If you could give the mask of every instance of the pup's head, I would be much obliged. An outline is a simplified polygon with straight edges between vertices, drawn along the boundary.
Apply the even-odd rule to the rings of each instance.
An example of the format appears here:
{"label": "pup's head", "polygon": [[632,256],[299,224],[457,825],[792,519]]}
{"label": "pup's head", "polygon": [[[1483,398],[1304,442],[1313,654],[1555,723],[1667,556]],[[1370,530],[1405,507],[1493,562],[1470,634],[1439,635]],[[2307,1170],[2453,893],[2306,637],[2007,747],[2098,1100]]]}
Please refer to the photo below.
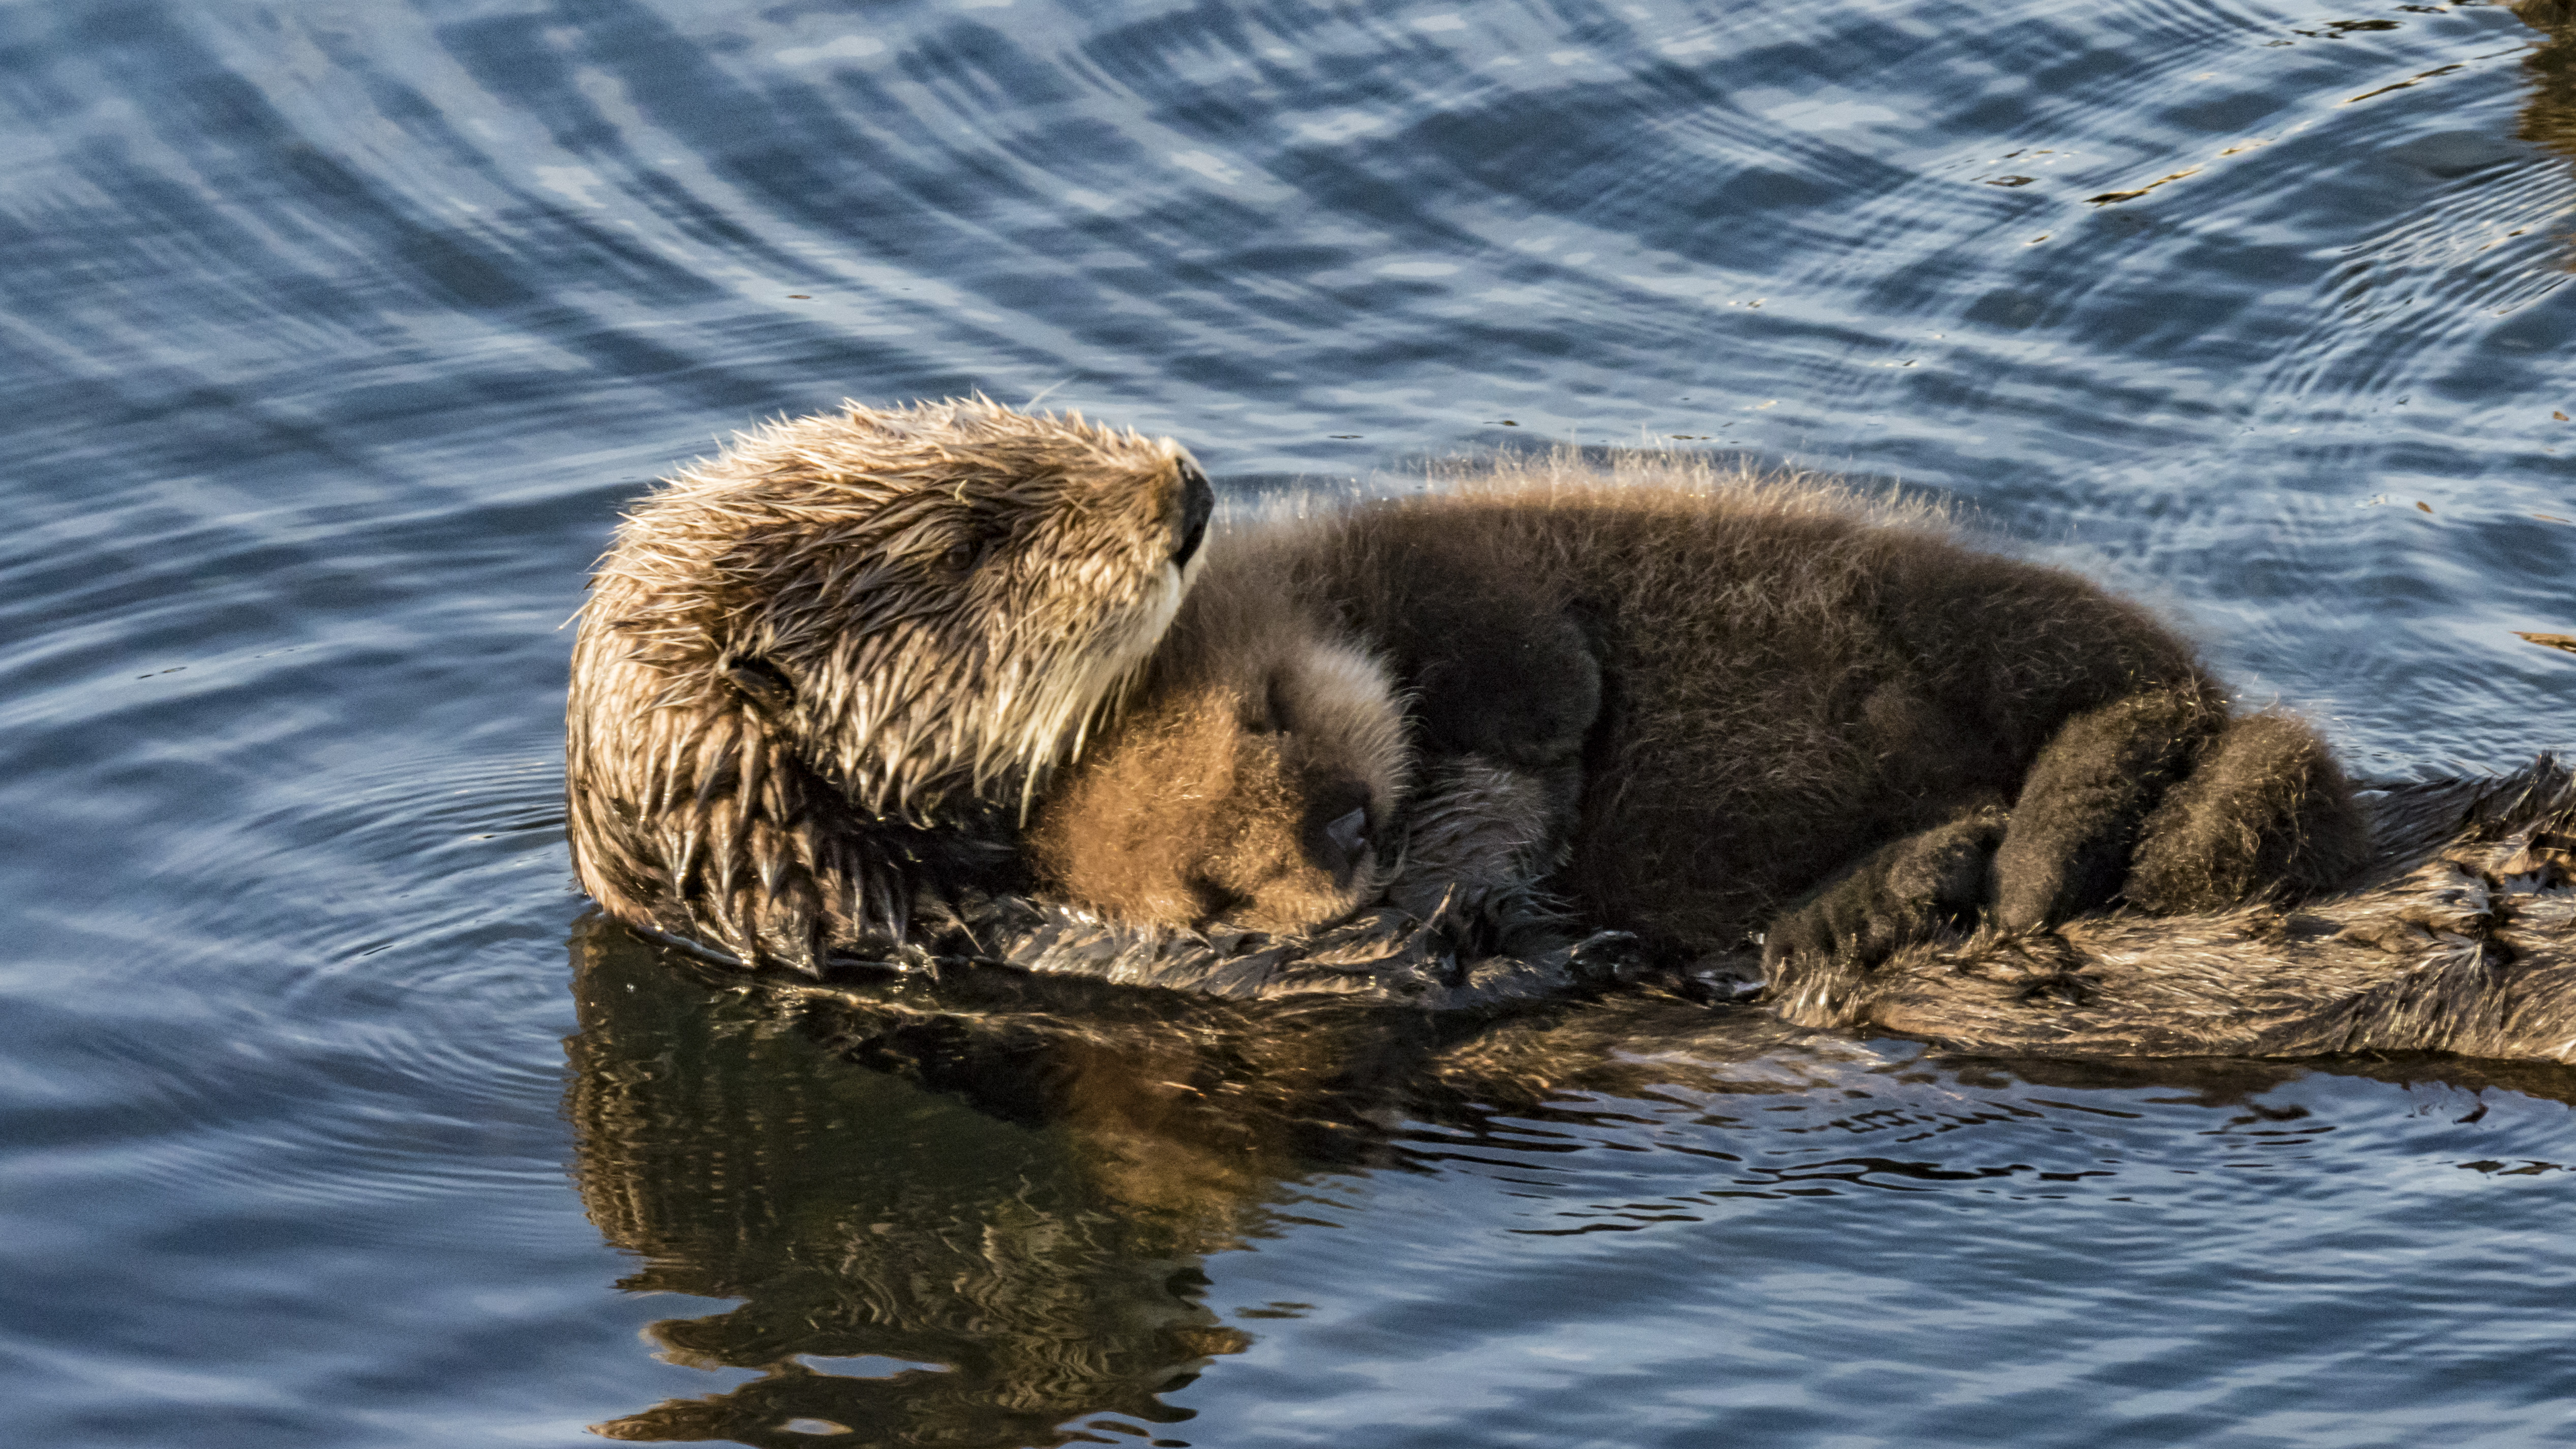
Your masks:
{"label": "pup's head", "polygon": [[1045,890],[1116,921],[1140,926],[1199,929],[1215,924],[1286,934],[1331,921],[1378,897],[1398,865],[1395,820],[1410,777],[1403,713],[1391,676],[1379,660],[1342,639],[1272,579],[1236,571],[1192,597],[1127,710],[1054,783],[1033,821],[1029,850]]}

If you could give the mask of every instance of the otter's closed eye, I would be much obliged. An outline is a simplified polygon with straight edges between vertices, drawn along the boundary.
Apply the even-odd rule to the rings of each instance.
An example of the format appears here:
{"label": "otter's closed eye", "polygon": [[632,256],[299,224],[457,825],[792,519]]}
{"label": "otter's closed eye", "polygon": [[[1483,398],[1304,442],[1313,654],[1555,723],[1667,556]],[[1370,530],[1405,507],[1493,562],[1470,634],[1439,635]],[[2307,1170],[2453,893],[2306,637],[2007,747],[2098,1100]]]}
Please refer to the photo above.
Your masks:
{"label": "otter's closed eye", "polygon": [[1213,490],[1206,476],[1191,462],[1185,460],[1180,463],[1180,477],[1183,491],[1178,543],[1172,553],[1174,567],[1186,568],[1198,552],[1205,538],[1214,507]]}
{"label": "otter's closed eye", "polygon": [[723,667],[727,679],[755,706],[772,713],[782,712],[791,707],[795,697],[794,683],[777,666],[758,656],[744,655],[728,660]]}

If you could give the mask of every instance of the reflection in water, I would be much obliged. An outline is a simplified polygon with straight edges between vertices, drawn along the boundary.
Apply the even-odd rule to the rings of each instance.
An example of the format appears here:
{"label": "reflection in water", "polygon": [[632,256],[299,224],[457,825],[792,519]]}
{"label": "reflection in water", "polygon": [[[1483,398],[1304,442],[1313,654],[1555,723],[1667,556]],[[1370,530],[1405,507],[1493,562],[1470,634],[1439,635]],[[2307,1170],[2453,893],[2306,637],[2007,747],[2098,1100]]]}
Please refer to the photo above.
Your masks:
{"label": "reflection in water", "polygon": [[2511,7],[2514,14],[2546,37],[2524,61],[2532,92],[2522,108],[2518,137],[2576,159],[2576,0],[2521,0]]}
{"label": "reflection in water", "polygon": [[[710,985],[595,920],[579,929],[573,951],[582,1033],[570,1041],[581,1186],[589,1213],[613,1242],[646,1260],[620,1287],[745,1300],[731,1313],[656,1323],[649,1331],[672,1362],[765,1371],[729,1393],[662,1404],[598,1429],[622,1440],[731,1439],[758,1445],[812,1442],[794,1419],[841,1425],[869,1444],[1009,1445],[1059,1442],[1053,1426],[1078,1415],[1107,1411],[1154,1423],[1179,1417],[1153,1396],[1188,1381],[1208,1355],[1235,1352],[1244,1342],[1195,1300],[1197,1256],[1221,1244],[1233,1225],[1227,1213],[1124,1212],[1087,1171],[1081,1138],[1032,1112],[980,1113],[897,1073],[847,1059],[883,1059],[869,1019],[776,1005]],[[878,1357],[932,1365],[873,1377],[817,1371],[796,1358]]]}
{"label": "reflection in water", "polygon": [[[1190,1411],[1161,1400],[1251,1341],[1202,1302],[1205,1259],[1281,1228],[1322,1183],[1363,1169],[1438,1172],[1493,1154],[1502,1128],[1635,1122],[1642,1103],[1764,1096],[1886,1117],[1910,1095],[1955,1106],[1962,1094],[2179,1088],[2197,1108],[2237,1110],[2313,1071],[2576,1099],[2576,1072],[2429,1057],[2318,1062],[1950,1060],[1786,1027],[1762,1014],[1651,998],[1606,1000],[1482,1019],[1324,1006],[1248,1005],[982,971],[862,989],[752,988],[592,918],[577,928],[571,950],[582,1031],[569,1042],[581,1190],[594,1223],[645,1264],[620,1287],[742,1300],[728,1313],[658,1322],[648,1332],[671,1362],[760,1373],[727,1393],[669,1401],[597,1427],[611,1439],[801,1444],[839,1428],[866,1444],[1035,1445],[1094,1438],[1080,1423],[1104,1414],[1186,1444]],[[1815,1123],[1718,1108],[1697,1114],[1695,1159],[1736,1163],[1720,1196],[1771,1198],[1852,1166],[1935,1182],[1994,1175],[1974,1144],[1957,1163],[1816,1154]],[[1588,1232],[1575,1222],[1522,1233]]]}
{"label": "reflection in water", "polygon": [[[744,1299],[731,1313],[655,1324],[650,1334],[673,1362],[764,1371],[731,1393],[668,1403],[599,1427],[613,1439],[810,1443],[791,1419],[843,1425],[869,1444],[1055,1444],[1064,1421],[1097,1412],[1162,1423],[1188,1417],[1155,1399],[1248,1341],[1198,1302],[1200,1258],[1253,1238],[1303,1175],[1411,1163],[1406,1124],[1475,1121],[1493,1113],[1580,1119],[1544,1101],[1554,1088],[1670,1077],[1670,1068],[1613,1063],[1607,1039],[1662,1011],[1693,1024],[1694,1061],[1747,1060],[1804,1034],[1761,1017],[1660,1002],[1485,1022],[1339,1006],[1240,1008],[1175,994],[977,972],[933,986],[895,981],[876,993],[748,990],[592,917],[578,928],[571,948],[582,1032],[569,1042],[580,1183],[589,1213],[613,1242],[646,1260],[623,1288]],[[796,1359],[866,1356],[938,1365],[871,1378],[819,1372]],[[1782,1091],[1803,1085],[1774,1070],[1721,1090]]]}

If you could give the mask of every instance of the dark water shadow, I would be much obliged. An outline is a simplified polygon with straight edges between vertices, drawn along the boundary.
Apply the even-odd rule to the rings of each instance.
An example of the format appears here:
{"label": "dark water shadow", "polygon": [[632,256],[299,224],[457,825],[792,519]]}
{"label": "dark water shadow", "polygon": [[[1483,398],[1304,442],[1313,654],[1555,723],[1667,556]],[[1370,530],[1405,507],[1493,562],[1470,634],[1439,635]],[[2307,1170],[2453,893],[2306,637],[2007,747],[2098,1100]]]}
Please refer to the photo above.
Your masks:
{"label": "dark water shadow", "polygon": [[[1021,1112],[987,1113],[873,1063],[886,1057],[866,1019],[748,996],[592,920],[578,930],[572,950],[582,1032],[568,1042],[579,1183],[587,1211],[612,1243],[643,1260],[620,1288],[743,1300],[729,1313],[656,1322],[646,1332],[667,1361],[705,1368],[753,1368],[763,1375],[722,1394],[673,1400],[595,1427],[612,1440],[803,1444],[836,1427],[869,1444],[1019,1445],[1060,1443],[1059,1423],[1103,1411],[1155,1423],[1179,1417],[1154,1397],[1189,1382],[1210,1356],[1238,1351],[1244,1342],[1199,1302],[1197,1262],[1229,1225],[1190,1211],[1120,1212],[1073,1137]],[[808,1359],[895,1361],[818,1366]]]}

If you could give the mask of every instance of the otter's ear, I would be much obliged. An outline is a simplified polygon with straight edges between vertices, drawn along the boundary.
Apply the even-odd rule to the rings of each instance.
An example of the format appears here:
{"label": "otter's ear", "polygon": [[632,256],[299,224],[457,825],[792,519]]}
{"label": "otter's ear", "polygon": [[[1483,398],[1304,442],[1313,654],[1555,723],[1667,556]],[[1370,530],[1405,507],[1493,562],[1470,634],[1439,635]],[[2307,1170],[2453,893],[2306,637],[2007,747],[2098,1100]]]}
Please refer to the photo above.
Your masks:
{"label": "otter's ear", "polygon": [[782,714],[794,704],[795,686],[785,673],[767,660],[755,655],[742,655],[728,659],[722,667],[725,675],[746,700],[764,713],[773,715]]}

